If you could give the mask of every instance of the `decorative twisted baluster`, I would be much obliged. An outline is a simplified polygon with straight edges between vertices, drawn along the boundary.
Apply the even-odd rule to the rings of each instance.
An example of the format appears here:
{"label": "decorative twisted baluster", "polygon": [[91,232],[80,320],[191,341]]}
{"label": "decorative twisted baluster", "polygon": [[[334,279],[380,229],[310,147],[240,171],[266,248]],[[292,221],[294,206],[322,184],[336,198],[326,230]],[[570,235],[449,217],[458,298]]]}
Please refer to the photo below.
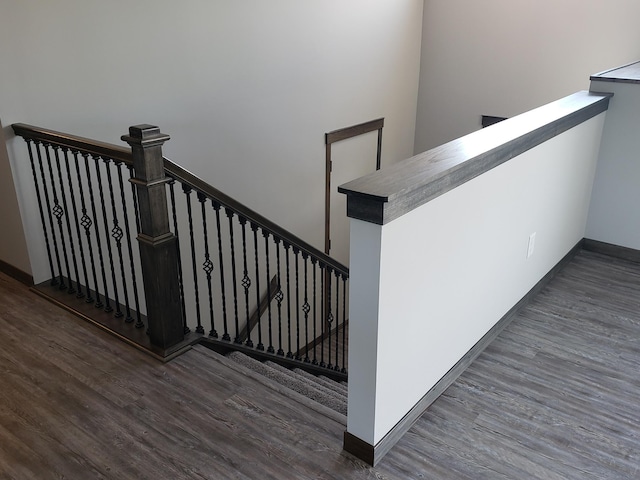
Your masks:
{"label": "decorative twisted baluster", "polygon": [[[53,149],[49,144],[43,144],[44,146],[50,176],[51,188],[53,196],[54,206],[52,212],[56,218],[58,227],[65,266],[69,283],[67,290],[68,293],[75,293],[75,289],[74,289],[70,271],[67,251],[63,226],[62,222],[62,218],[65,214],[65,209],[59,202],[53,169],[53,164],[50,153],[50,148]],[[64,288],[61,283],[60,288]]]}
{"label": "decorative twisted baluster", "polygon": [[[110,305],[108,286],[106,279],[106,273],[104,265],[104,258],[96,210],[94,192],[93,188],[88,188],[90,200],[92,216],[96,221],[93,222],[93,226],[95,230],[97,247],[99,256],[99,260],[102,278],[104,292],[103,296],[105,300],[104,305],[100,298],[97,287],[96,288],[96,294],[97,300],[95,304],[96,308],[101,308],[104,306],[105,311],[109,312],[113,310]],[[85,160],[86,175],[90,186],[92,182],[88,160],[88,155],[84,154]],[[96,170],[98,170],[98,166],[96,163]]]}
{"label": "decorative twisted baluster", "polygon": [[47,210],[51,235],[52,241],[53,239],[54,250],[58,272],[58,281],[52,283],[52,285],[57,284],[61,290],[66,288],[63,275],[57,239],[54,228],[51,204],[49,199],[49,195],[44,170],[44,164],[41,153],[40,144],[46,150],[46,146],[40,142],[36,141],[35,143],[42,182],[44,194]]}
{"label": "decorative twisted baluster", "polygon": [[[84,192],[83,183],[81,180],[81,176],[79,163],[78,152],[74,152],[75,167],[77,176],[79,180],[78,183],[80,196],[82,217],[81,218],[80,223],[84,230],[87,241],[87,245],[89,254],[89,258],[93,279],[96,298],[96,307],[100,308],[102,305],[100,298],[95,261],[93,251],[93,245],[91,237],[91,228],[93,221],[87,214],[87,210]],[[85,301],[92,304],[93,300],[87,279],[87,296]],[[87,155],[83,154],[84,160],[88,170],[88,162]]]}
{"label": "decorative twisted baluster", "polygon": [[[80,223],[72,179],[72,171],[70,168],[69,155],[69,149],[63,146],[65,165],[68,177],[70,194],[75,226],[76,234],[78,241],[78,247],[80,252],[82,272],[87,291],[87,295],[90,296],[89,278],[88,278],[87,273],[85,255],[84,249],[81,238]],[[77,299],[86,296],[82,290],[82,285],[78,280],[78,288]],[[76,275],[79,281],[79,276],[77,267],[77,263],[74,252],[74,265],[76,269]],[[78,174],[78,180],[80,183],[80,178]],[[73,156],[77,155],[76,151]]]}
{"label": "decorative twisted baluster", "polygon": [[[111,170],[109,169],[110,161],[105,159],[105,165],[109,189],[109,194],[111,202],[113,227],[111,231],[111,236],[115,239],[121,275],[123,292],[125,301],[125,307],[126,315],[125,322],[130,323],[134,321],[131,315],[128,294],[128,290],[122,250],[122,240],[124,233],[119,224],[115,200],[115,197],[112,180]],[[116,312],[115,316],[119,317],[123,315],[120,309],[117,293],[117,289],[114,287],[116,294]],[[115,286],[116,278],[115,270],[112,264],[112,277]]]}
{"label": "decorative twisted baluster", "polygon": [[[139,303],[137,283],[134,261],[129,223],[128,208],[124,191],[124,182],[122,172],[122,161],[114,161],[116,169],[120,194],[120,202],[123,212],[123,221],[125,228],[125,236],[129,261],[129,269],[132,279],[132,285],[136,312],[139,311]],[[126,317],[125,322],[132,323],[134,319],[131,314],[129,303],[127,284],[125,280],[125,269],[122,260],[122,254],[120,251],[121,265],[121,269],[123,280],[126,311]],[[115,212],[115,203],[114,206],[114,224],[117,218]]]}
{"label": "decorative twisted baluster", "polygon": [[[201,205],[201,213],[203,225],[204,242],[205,250],[205,260],[202,267],[206,274],[208,291],[209,307],[210,321],[211,327],[209,335],[215,338],[219,337],[215,328],[214,315],[214,306],[212,288],[212,278],[211,274],[214,268],[212,261],[210,259],[208,236],[208,231],[206,211],[206,196],[198,191],[197,197]],[[196,329],[197,333],[203,333],[203,331],[201,332]]]}
{"label": "decorative twisted baluster", "polygon": [[220,216],[220,204],[217,202],[212,202],[216,217],[217,236],[218,242],[219,264],[221,283],[222,311],[223,309],[223,324],[224,332],[222,340],[227,341],[231,340],[228,330],[228,323],[226,305],[226,292],[225,285],[224,266],[222,246],[222,240]]}
{"label": "decorative twisted baluster", "polygon": [[180,294],[180,299],[182,307],[184,328],[183,329],[185,335],[190,332],[187,322],[184,291],[184,287],[180,243],[177,215],[176,206],[175,193],[174,188],[175,182],[175,178],[170,178],[168,184],[169,182],[170,197],[174,230],[174,232],[176,239],[176,244],[178,267],[178,275]]}
{"label": "decorative twisted baluster", "polygon": [[[34,158],[32,148],[32,140],[26,139],[34,183],[38,204],[42,228],[44,233],[45,243],[51,276],[51,285],[58,284],[55,276],[49,240],[48,231],[46,225],[43,208],[39,182],[38,182]],[[36,143],[36,150],[38,147]]]}
{"label": "decorative twisted baluster", "polygon": [[277,288],[278,290],[275,296],[277,302],[278,320],[278,345],[279,347],[276,354],[280,356],[284,356],[284,351],[282,347],[282,300],[284,299],[284,295],[282,291],[281,276],[281,260],[280,258],[281,254],[280,252],[281,242],[280,238],[275,237],[276,251],[277,275]]}
{"label": "decorative twisted baluster", "polygon": [[248,271],[246,241],[246,227],[247,219],[241,216],[240,215],[239,220],[241,226],[242,234],[243,258],[243,275],[242,284],[245,296],[245,313],[247,329],[247,339],[245,343],[246,347],[253,347],[253,343],[251,339],[251,329],[249,323],[250,318],[249,307],[249,290],[251,286],[251,280],[248,275]]}
{"label": "decorative twisted baluster", "polygon": [[[190,194],[192,190],[187,184],[181,184],[186,198],[189,229],[191,253],[193,277],[194,281],[194,287],[196,314],[197,323],[196,332],[201,334],[205,333],[201,321],[198,281],[196,262],[195,239],[194,241],[193,222],[191,200]],[[217,334],[212,326],[210,333],[211,336],[217,337]]]}
{"label": "decorative twisted baluster", "polygon": [[[98,182],[98,190],[102,212],[103,225],[105,233],[105,240],[109,261],[109,269],[111,273],[112,285],[114,289],[114,299],[116,307],[115,317],[119,317],[123,315],[120,309],[118,290],[116,280],[111,243],[108,236],[109,229],[103,185],[100,166],[100,160],[102,160],[105,165],[105,169],[108,177],[110,178],[108,167],[109,159],[96,158],[96,175]],[[110,312],[114,310],[110,305],[110,298],[105,295],[105,312]],[[112,186],[110,182],[109,187],[112,195]],[[105,293],[106,291],[106,277],[105,279]]]}
{"label": "decorative twisted baluster", "polygon": [[67,182],[63,181],[59,152],[61,148],[52,146],[56,162],[56,167],[58,174],[62,204],[63,215],[65,219],[71,254],[72,263],[74,268],[76,288],[73,287],[73,281],[71,277],[71,272],[68,268],[68,262],[67,265],[69,280],[69,286],[68,293],[72,293],[76,292],[78,297],[80,298],[84,296],[80,282],[75,250],[75,243],[73,239],[73,235],[71,229],[69,210],[65,190],[65,184],[67,183],[71,186],[71,178],[67,170]]}

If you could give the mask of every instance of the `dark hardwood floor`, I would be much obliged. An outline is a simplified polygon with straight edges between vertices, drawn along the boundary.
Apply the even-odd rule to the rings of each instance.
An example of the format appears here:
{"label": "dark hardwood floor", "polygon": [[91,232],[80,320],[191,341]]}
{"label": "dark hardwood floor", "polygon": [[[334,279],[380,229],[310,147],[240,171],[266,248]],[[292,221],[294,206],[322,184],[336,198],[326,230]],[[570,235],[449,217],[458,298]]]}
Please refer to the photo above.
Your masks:
{"label": "dark hardwood floor", "polygon": [[49,303],[6,276],[0,274],[0,479],[132,479],[316,479],[403,479],[426,478],[461,479],[504,478],[613,479],[640,478],[640,265],[582,251],[432,406],[374,470],[341,450],[344,424],[305,406],[228,365],[229,361],[199,347],[164,365]]}

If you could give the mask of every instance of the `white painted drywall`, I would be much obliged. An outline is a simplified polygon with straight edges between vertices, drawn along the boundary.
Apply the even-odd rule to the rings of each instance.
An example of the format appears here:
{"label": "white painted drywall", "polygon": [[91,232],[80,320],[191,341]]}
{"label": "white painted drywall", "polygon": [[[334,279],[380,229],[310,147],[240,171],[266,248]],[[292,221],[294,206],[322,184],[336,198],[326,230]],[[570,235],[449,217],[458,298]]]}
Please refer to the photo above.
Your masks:
{"label": "white painted drywall", "polygon": [[414,153],[419,153],[481,128],[480,115],[510,117],[588,87],[591,74],[640,59],[640,31],[637,27],[637,20],[640,16],[640,3],[636,0],[610,0],[605,3],[594,0],[533,1],[493,0],[474,1],[464,0],[425,0],[423,27],[422,61]]}
{"label": "white painted drywall", "polygon": [[610,107],[604,129],[591,202],[586,234],[586,238],[640,250],[640,224],[637,220],[640,203],[640,84],[593,81],[590,89],[594,91],[615,93],[610,102]]}
{"label": "white painted drywall", "polygon": [[[589,202],[605,114],[604,113],[538,146],[383,226],[371,225],[352,219],[352,247],[350,314],[350,334],[348,432],[373,445],[377,444],[403,417],[464,355],[512,307],[584,236]],[[535,253],[527,259],[529,235],[536,232]],[[377,334],[359,335],[377,326]],[[370,247],[380,243],[380,252]]]}
{"label": "white painted drywall", "polygon": [[[151,122],[173,137],[165,146],[165,154],[218,188],[322,249],[324,234],[324,132],[385,116],[383,162],[387,164],[412,156],[415,126],[423,0],[370,1],[366,0],[303,2],[296,0],[219,0],[151,1],[22,0],[2,3],[0,22],[0,116],[6,124],[24,122],[118,144],[130,125]],[[32,190],[21,186],[18,195],[25,217],[36,281],[46,275],[45,258],[40,244],[38,217]],[[9,153],[20,180],[28,179],[24,145],[9,139]]]}
{"label": "white painted drywall", "polygon": [[4,131],[0,121],[0,219],[2,226],[2,235],[0,235],[0,259],[25,273],[31,274],[31,270],[23,227],[22,224],[14,183],[4,138]]}

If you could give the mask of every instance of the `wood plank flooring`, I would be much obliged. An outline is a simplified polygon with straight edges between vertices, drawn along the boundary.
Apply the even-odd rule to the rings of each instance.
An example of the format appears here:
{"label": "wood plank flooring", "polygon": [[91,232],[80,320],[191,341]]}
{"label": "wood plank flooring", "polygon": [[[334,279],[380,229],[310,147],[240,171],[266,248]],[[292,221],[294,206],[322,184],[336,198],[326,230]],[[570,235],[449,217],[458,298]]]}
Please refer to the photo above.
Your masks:
{"label": "wood plank flooring", "polygon": [[193,479],[415,479],[640,478],[640,265],[582,251],[433,405],[374,470],[341,450],[344,425],[307,407],[229,366],[227,359],[197,348],[164,365],[40,298],[16,282],[0,274],[0,479]]}

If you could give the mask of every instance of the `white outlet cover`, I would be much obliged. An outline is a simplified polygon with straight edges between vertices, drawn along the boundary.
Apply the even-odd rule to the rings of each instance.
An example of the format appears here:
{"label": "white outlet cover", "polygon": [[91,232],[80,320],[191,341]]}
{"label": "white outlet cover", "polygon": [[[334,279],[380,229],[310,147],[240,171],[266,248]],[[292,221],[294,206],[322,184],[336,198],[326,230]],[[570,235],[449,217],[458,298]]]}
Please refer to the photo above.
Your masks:
{"label": "white outlet cover", "polygon": [[536,232],[533,232],[529,237],[527,253],[527,258],[529,258],[533,255],[534,251],[535,244]]}

